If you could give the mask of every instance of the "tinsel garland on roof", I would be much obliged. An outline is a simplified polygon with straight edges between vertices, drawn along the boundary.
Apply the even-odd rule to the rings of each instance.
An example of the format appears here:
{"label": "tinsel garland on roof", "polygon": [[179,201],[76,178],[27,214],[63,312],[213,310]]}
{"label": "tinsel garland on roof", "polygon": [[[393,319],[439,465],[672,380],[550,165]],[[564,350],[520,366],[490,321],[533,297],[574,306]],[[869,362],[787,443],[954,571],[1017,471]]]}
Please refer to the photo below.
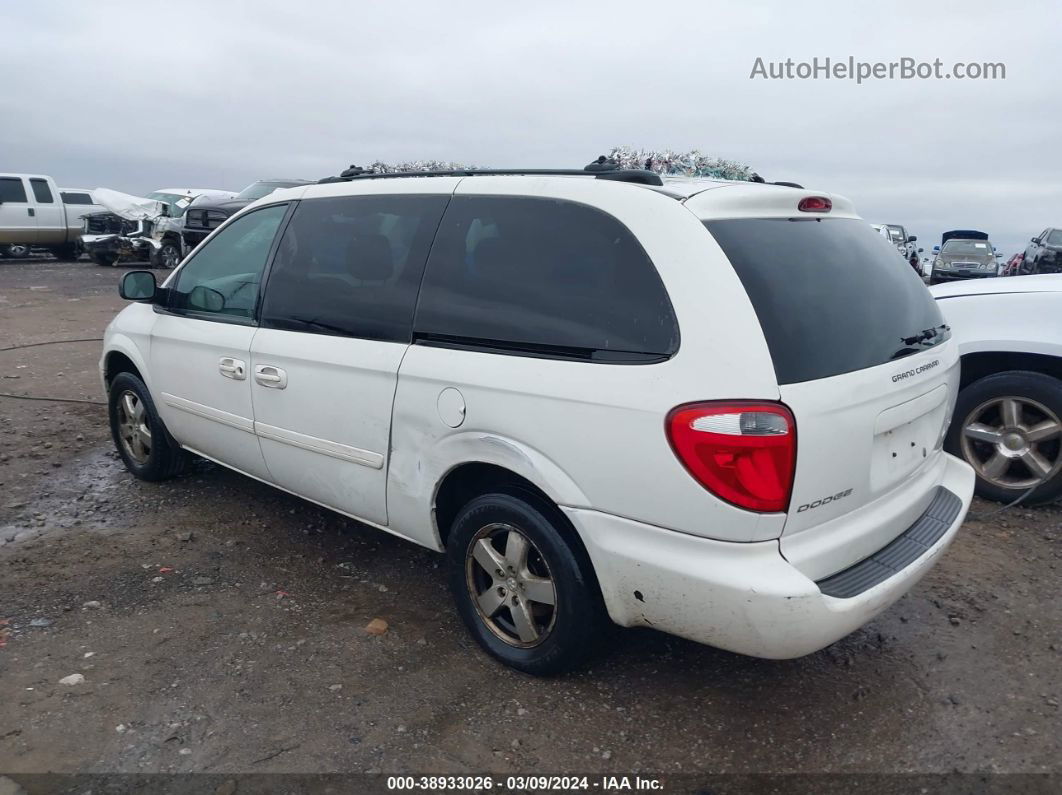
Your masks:
{"label": "tinsel garland on roof", "polygon": [[622,169],[647,169],[660,174],[747,181],[752,179],[753,173],[750,167],[734,161],[708,156],[695,149],[687,152],[678,152],[668,149],[661,150],[639,149],[631,147],[614,147],[609,151],[608,158],[617,162]]}
{"label": "tinsel garland on roof", "polygon": [[[697,150],[680,152],[668,149],[660,150],[643,149],[624,146],[611,148],[607,157],[624,169],[647,169],[659,174],[747,181],[755,177],[749,166],[733,161],[706,155]],[[490,167],[481,165],[471,165],[450,161],[428,159],[390,163],[377,160],[363,170],[367,172],[380,173],[475,170]]]}

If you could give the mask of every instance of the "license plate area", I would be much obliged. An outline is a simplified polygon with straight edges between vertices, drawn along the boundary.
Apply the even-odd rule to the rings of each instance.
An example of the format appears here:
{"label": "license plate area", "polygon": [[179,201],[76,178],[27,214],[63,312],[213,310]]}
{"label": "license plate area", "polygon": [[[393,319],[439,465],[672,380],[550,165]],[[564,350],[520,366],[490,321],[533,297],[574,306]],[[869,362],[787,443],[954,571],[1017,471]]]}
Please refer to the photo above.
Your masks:
{"label": "license plate area", "polygon": [[876,434],[872,451],[871,490],[876,493],[906,478],[933,458],[942,445],[942,428],[947,408],[946,403],[941,403],[926,413],[902,424]]}

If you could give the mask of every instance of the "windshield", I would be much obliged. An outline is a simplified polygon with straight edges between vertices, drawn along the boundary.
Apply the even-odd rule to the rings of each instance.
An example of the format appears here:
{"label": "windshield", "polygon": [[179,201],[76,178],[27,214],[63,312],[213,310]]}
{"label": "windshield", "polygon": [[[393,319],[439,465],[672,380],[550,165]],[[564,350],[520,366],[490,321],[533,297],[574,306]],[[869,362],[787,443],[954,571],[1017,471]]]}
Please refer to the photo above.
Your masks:
{"label": "windshield", "polygon": [[1062,246],[1062,230],[1053,230],[1048,236],[1046,242],[1048,245],[1057,246]]}
{"label": "windshield", "polygon": [[893,226],[888,226],[889,233],[894,242],[903,242],[904,238],[904,235],[901,227]]}
{"label": "windshield", "polygon": [[269,182],[261,181],[252,184],[238,194],[237,200],[253,201],[268,195],[278,189],[291,187],[298,183],[275,181]]}
{"label": "windshield", "polygon": [[153,192],[148,195],[147,198],[165,203],[168,207],[167,216],[177,218],[182,216],[190,203],[196,197],[180,194],[176,194],[160,192]]}
{"label": "windshield", "polygon": [[770,351],[779,385],[820,379],[880,365],[930,348],[949,337],[935,301],[913,269],[895,255],[895,250],[859,219],[736,219],[704,222],[729,259],[755,308]]}
{"label": "windshield", "polygon": [[991,244],[985,241],[961,240],[949,240],[944,245],[942,249],[942,253],[974,256],[984,256],[992,253]]}

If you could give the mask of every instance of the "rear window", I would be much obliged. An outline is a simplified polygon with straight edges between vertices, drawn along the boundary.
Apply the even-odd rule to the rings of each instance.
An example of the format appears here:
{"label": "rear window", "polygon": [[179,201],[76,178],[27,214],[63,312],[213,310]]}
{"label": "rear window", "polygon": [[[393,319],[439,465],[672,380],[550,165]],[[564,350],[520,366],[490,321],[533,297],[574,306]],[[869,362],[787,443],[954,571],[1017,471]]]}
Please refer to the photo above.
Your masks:
{"label": "rear window", "polygon": [[819,379],[876,366],[929,348],[947,339],[940,310],[917,274],[904,260],[896,257],[895,249],[859,219],[736,219],[704,222],[730,260],[755,309],[771,353],[779,385]]}
{"label": "rear window", "polygon": [[587,205],[551,199],[520,197],[455,197],[446,211],[428,261],[416,315],[415,332],[420,340],[476,347],[490,352],[599,361],[640,363],[664,360],[678,348],[678,329],[667,293],[652,262],[631,232],[614,217]]}
{"label": "rear window", "polygon": [[93,205],[91,195],[87,193],[62,191],[61,193],[61,197],[64,204],[73,205]]}

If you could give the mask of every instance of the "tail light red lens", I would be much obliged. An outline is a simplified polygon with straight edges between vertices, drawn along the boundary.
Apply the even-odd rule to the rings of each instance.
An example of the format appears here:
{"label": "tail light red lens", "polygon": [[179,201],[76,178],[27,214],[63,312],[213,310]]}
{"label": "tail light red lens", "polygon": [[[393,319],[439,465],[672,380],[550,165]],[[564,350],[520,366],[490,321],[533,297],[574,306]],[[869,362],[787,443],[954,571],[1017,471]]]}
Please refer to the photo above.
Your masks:
{"label": "tail light red lens", "polygon": [[832,201],[826,197],[813,196],[802,198],[798,204],[798,210],[804,212],[826,213],[831,211],[832,207]]}
{"label": "tail light red lens", "polygon": [[726,401],[690,404],[678,407],[669,413],[666,425],[669,440],[678,458],[697,481],[715,495],[741,508],[759,512],[783,512],[788,508],[794,476],[796,456],[796,423],[789,409],[778,403]]}

